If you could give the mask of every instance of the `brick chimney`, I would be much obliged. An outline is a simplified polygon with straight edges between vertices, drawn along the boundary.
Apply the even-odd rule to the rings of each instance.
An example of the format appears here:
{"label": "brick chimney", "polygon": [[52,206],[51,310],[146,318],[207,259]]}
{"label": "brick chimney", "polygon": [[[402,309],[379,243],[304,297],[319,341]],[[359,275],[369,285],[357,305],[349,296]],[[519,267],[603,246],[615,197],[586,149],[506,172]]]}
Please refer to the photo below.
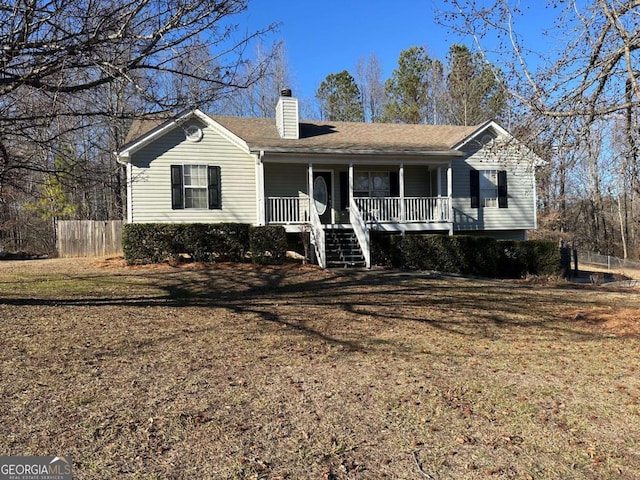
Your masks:
{"label": "brick chimney", "polygon": [[279,99],[276,108],[276,124],[280,137],[284,139],[299,139],[299,121],[298,102],[297,98],[293,97],[290,88],[281,90]]}

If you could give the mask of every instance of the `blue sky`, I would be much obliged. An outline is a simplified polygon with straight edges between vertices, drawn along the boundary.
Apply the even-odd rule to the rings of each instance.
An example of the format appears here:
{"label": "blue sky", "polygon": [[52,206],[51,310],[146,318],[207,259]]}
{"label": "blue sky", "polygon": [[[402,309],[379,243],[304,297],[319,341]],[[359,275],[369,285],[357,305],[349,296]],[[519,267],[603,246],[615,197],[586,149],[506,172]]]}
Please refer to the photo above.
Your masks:
{"label": "blue sky", "polygon": [[[434,21],[437,10],[448,9],[443,0],[324,0],[320,2],[304,0],[251,0],[246,16],[248,28],[256,28],[275,22],[281,22],[278,32],[266,39],[267,43],[280,39],[285,41],[288,62],[293,78],[294,95],[302,99],[311,99],[320,83],[329,73],[337,73],[345,69],[354,74],[357,59],[375,53],[383,67],[383,79],[388,78],[396,66],[400,52],[414,45],[426,47],[430,56],[444,61],[452,43],[464,43],[471,46],[472,39],[457,37]],[[545,7],[545,0],[523,0],[515,3],[524,5],[526,20],[520,27],[523,33],[539,38],[544,25],[552,23],[554,19],[548,17],[554,12]]]}

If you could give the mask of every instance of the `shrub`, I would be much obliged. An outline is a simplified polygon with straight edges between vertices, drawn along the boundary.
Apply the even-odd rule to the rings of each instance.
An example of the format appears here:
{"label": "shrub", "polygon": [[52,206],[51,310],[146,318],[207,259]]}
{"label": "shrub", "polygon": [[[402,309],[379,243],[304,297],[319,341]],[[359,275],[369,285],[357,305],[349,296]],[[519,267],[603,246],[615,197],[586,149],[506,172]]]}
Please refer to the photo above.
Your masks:
{"label": "shrub", "polygon": [[452,273],[457,273],[504,278],[520,278],[527,274],[540,275],[558,275],[560,264],[560,254],[556,244],[548,241],[498,241],[489,237],[466,235],[428,235],[420,234],[400,236],[376,233],[371,236],[373,263],[387,265],[410,270],[433,270]]}
{"label": "shrub", "polygon": [[499,245],[500,261],[499,276],[505,278],[519,278],[528,274],[537,275],[558,275],[560,271],[560,250],[555,242],[543,240],[533,240],[529,241],[500,241]]}
{"label": "shrub", "polygon": [[484,237],[436,235],[407,235],[401,241],[401,268],[434,270],[448,272],[488,276],[492,277],[497,274],[498,252],[495,239]]}
{"label": "shrub", "polygon": [[249,225],[237,223],[220,223],[218,224],[184,224],[183,241],[187,251],[194,261],[226,261],[239,262],[243,260],[249,248]]}
{"label": "shrub", "polygon": [[498,242],[499,254],[499,261],[498,276],[502,278],[519,278],[524,277],[527,273],[531,262],[529,258],[530,250],[524,241],[511,241],[507,240]]}
{"label": "shrub", "polygon": [[560,250],[557,243],[553,241],[543,240],[535,240],[526,242],[529,246],[531,252],[529,257],[530,261],[529,267],[530,267],[529,273],[537,275],[558,275],[560,268]]}
{"label": "shrub", "polygon": [[122,241],[124,258],[128,264],[145,263],[158,263],[177,256],[183,250],[180,240],[179,230],[182,226],[174,224],[125,224],[123,230],[123,236]]}
{"label": "shrub", "polygon": [[250,247],[253,262],[259,264],[281,264],[285,262],[288,243],[286,233],[284,228],[280,226],[261,226],[251,228],[250,233]]}
{"label": "shrub", "polygon": [[187,254],[195,261],[242,261],[249,248],[249,225],[232,223],[210,224],[128,224],[123,227],[123,250],[125,261],[129,264],[142,263],[159,263],[176,258],[182,254]]}
{"label": "shrub", "polygon": [[461,264],[463,269],[462,273],[492,277],[496,277],[498,274],[500,258],[498,244],[494,238],[478,236],[457,236],[457,243],[456,247],[462,258]]}
{"label": "shrub", "polygon": [[389,267],[399,267],[401,263],[400,258],[400,246],[401,236],[398,234],[391,234],[386,232],[370,231],[371,261],[372,265],[375,265]]}
{"label": "shrub", "polygon": [[453,273],[459,273],[460,269],[458,260],[452,251],[450,238],[440,235],[405,235],[400,242],[400,256],[401,262],[400,267],[411,270],[432,270],[445,271]]}

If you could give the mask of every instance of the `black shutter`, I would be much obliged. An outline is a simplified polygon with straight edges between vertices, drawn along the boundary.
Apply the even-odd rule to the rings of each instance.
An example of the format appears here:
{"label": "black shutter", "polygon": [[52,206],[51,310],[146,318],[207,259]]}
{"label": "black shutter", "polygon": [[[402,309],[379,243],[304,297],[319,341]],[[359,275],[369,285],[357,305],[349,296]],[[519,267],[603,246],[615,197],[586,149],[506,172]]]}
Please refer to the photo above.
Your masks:
{"label": "black shutter", "polygon": [[508,208],[508,202],[507,179],[507,171],[503,170],[497,172],[498,188],[498,204],[499,208]]}
{"label": "black shutter", "polygon": [[390,182],[390,196],[393,197],[399,197],[400,195],[400,187],[399,172],[397,171],[391,171],[389,180]]}
{"label": "black shutter", "polygon": [[339,178],[340,198],[340,210],[346,210],[349,206],[349,183],[348,172],[342,171]]}
{"label": "black shutter", "polygon": [[220,170],[220,166],[208,166],[208,199],[209,209],[221,209],[221,193]]}
{"label": "black shutter", "polygon": [[479,171],[472,169],[470,172],[470,188],[471,208],[479,208],[480,204],[480,182]]}
{"label": "black shutter", "polygon": [[183,176],[183,169],[181,165],[171,165],[171,187],[172,205],[172,209],[184,209],[184,199]]}

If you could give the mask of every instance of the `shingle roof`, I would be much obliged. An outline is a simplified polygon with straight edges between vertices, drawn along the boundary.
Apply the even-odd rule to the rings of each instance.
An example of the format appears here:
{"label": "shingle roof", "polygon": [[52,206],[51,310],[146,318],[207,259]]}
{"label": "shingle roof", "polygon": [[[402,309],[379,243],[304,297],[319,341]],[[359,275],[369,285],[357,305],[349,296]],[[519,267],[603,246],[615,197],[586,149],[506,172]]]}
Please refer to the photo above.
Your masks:
{"label": "shingle roof", "polygon": [[[253,118],[222,116],[209,117],[245,141],[251,150],[259,150],[283,152],[293,152],[336,151],[390,153],[403,152],[407,153],[452,152],[452,147],[476,131],[480,126],[458,126],[373,123],[315,121],[300,121],[300,139],[283,139],[279,137],[274,118]],[[167,118],[145,118],[134,121],[127,137],[127,144],[135,141],[168,120]]]}

